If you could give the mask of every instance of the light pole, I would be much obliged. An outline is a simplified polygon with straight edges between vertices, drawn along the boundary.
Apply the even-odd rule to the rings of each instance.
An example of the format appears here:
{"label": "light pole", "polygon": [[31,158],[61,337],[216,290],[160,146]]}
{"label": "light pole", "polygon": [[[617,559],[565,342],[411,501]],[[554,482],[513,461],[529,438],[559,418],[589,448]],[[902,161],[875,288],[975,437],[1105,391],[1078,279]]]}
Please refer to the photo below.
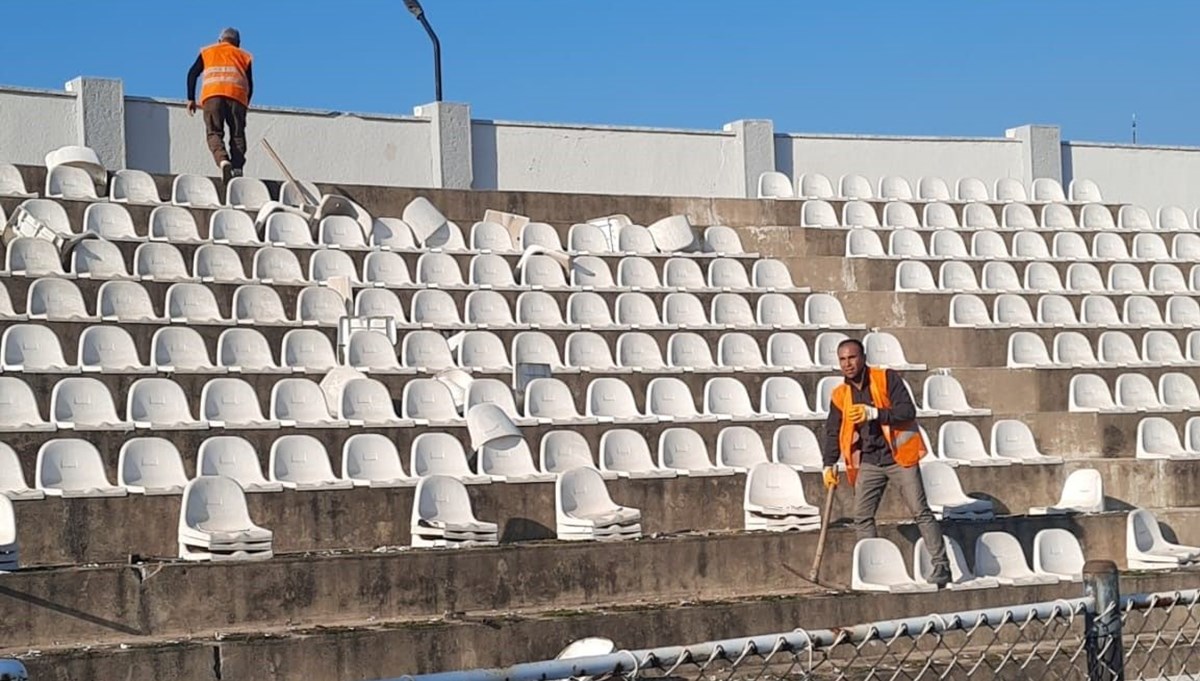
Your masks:
{"label": "light pole", "polygon": [[440,51],[440,41],[427,20],[419,0],[404,0],[406,7],[422,25],[427,33],[433,46],[435,88],[435,101],[442,102],[442,85]]}

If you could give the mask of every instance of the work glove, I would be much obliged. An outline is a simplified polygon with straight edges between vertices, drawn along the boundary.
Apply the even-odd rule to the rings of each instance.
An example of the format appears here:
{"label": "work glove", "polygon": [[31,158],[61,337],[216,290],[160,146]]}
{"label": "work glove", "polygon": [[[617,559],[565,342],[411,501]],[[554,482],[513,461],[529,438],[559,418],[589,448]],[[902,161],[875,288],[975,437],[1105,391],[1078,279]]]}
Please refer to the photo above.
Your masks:
{"label": "work glove", "polygon": [[847,412],[846,416],[853,425],[860,425],[868,421],[876,420],[878,417],[878,409],[872,406],[857,404],[853,404]]}
{"label": "work glove", "polygon": [[828,466],[823,468],[823,480],[824,484],[827,489],[835,489],[838,485],[839,482],[837,473],[835,467]]}

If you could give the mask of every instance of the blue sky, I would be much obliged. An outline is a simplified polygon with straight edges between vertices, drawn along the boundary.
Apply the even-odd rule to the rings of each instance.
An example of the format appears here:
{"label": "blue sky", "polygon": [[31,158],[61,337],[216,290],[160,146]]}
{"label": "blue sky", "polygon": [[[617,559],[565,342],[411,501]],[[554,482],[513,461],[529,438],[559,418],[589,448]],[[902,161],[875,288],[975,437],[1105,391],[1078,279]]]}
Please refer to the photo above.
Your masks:
{"label": "blue sky", "polygon": [[[809,1],[805,0],[422,0],[442,43],[445,99],[470,103],[475,118],[713,129],[738,118],[771,118],[779,131],[919,135],[1002,135],[1005,128],[1027,123],[1061,124],[1064,139],[1129,142],[1131,114],[1137,113],[1139,143],[1200,145],[1195,39],[1200,3],[1058,0]],[[77,74],[123,78],[127,94],[183,98],[185,73],[196,52],[228,24],[242,29],[244,46],[255,54],[256,104],[400,114],[433,99],[431,49],[425,34],[399,0],[180,2],[176,0],[111,0],[100,5],[69,0],[63,3],[23,2],[4,8],[5,40],[0,43],[0,84],[57,89]]]}

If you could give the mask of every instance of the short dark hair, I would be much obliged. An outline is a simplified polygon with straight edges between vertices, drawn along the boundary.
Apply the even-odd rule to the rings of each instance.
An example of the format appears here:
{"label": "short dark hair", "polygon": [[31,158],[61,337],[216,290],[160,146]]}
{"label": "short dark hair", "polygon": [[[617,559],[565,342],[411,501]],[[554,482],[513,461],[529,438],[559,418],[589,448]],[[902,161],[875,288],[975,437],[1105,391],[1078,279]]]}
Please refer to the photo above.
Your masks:
{"label": "short dark hair", "polygon": [[863,344],[859,339],[851,338],[847,338],[840,342],[837,347],[837,352],[839,352],[844,346],[853,345],[857,347],[861,355],[865,356],[865,348]]}

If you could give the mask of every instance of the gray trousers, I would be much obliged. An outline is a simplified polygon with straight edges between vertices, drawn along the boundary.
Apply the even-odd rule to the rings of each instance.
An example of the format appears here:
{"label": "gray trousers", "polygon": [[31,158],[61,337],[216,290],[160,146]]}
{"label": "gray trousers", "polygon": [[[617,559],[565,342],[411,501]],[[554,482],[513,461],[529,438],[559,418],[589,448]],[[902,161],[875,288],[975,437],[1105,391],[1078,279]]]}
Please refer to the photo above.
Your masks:
{"label": "gray trousers", "polygon": [[919,466],[903,467],[894,463],[883,466],[863,463],[859,469],[855,486],[855,527],[858,539],[877,537],[875,517],[885,490],[890,482],[895,483],[907,507],[913,514],[934,566],[949,566],[942,531],[928,505],[924,489]]}

